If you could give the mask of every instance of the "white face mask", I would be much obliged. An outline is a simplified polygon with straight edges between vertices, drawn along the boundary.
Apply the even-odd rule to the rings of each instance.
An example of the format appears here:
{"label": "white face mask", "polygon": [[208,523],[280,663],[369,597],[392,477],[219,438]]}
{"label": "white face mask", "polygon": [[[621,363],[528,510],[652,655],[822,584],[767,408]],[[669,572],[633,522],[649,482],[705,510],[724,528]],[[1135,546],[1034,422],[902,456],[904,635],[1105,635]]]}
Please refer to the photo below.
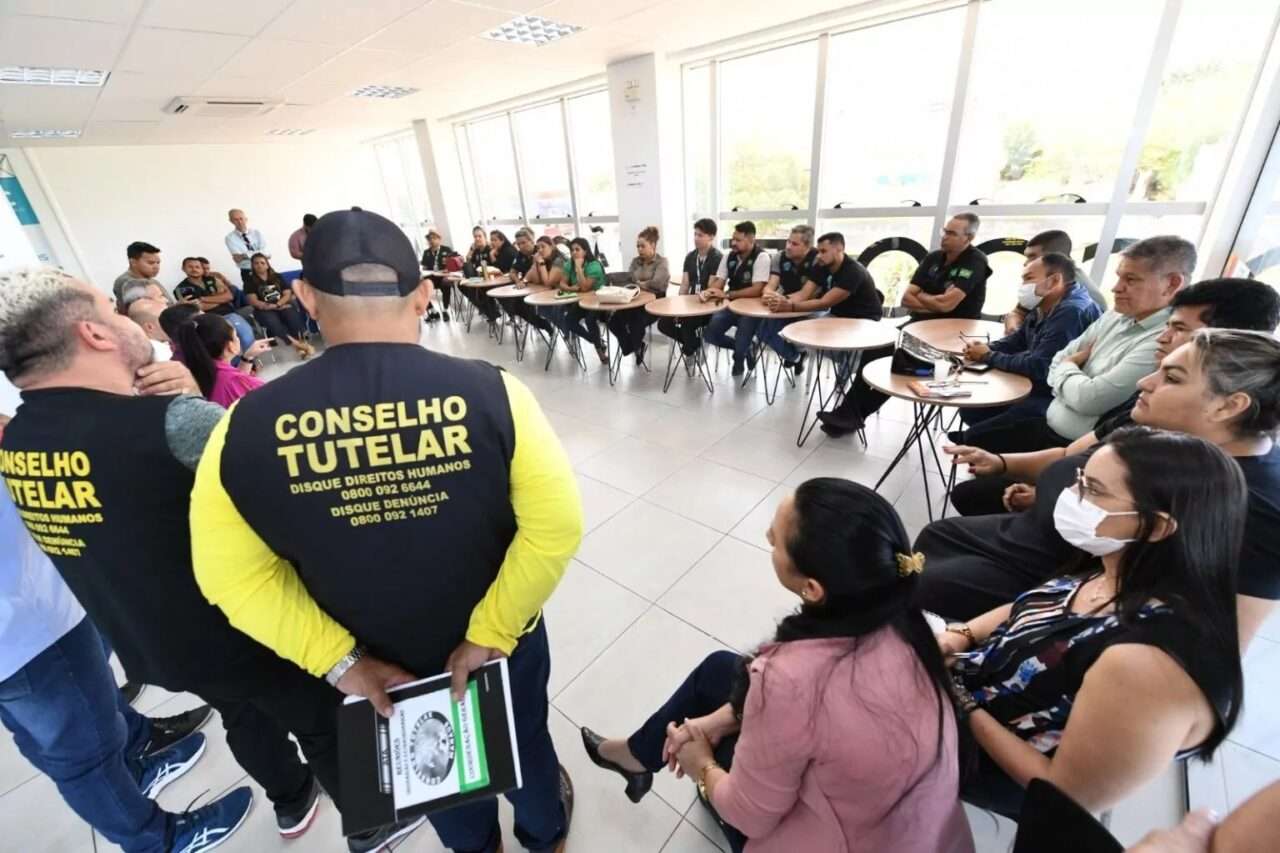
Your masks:
{"label": "white face mask", "polygon": [[1035,293],[1035,283],[1030,282],[1021,284],[1018,291],[1018,302],[1019,306],[1028,311],[1032,310],[1039,305],[1043,298]]}
{"label": "white face mask", "polygon": [[1066,542],[1094,556],[1101,557],[1120,550],[1135,539],[1119,539],[1098,536],[1096,530],[1111,515],[1138,515],[1137,511],[1109,512],[1079,495],[1075,488],[1067,488],[1061,492],[1056,502],[1053,516],[1056,529]]}

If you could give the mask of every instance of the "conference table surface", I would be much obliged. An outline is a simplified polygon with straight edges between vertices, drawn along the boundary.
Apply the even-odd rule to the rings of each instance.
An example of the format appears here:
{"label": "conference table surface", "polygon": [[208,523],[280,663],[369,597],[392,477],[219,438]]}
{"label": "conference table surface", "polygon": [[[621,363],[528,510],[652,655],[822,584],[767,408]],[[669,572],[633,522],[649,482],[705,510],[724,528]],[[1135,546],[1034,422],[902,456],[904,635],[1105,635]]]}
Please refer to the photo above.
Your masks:
{"label": "conference table surface", "polygon": [[902,327],[902,331],[937,349],[957,354],[963,353],[965,347],[961,336],[973,338],[985,338],[993,342],[1005,336],[1003,324],[998,322],[981,320],[948,318],[938,318],[915,322]]}
{"label": "conference table surface", "polygon": [[545,291],[551,289],[543,286],[537,285],[510,284],[490,290],[488,295],[497,299],[520,298],[524,298],[531,294]]}
{"label": "conference table surface", "polygon": [[645,305],[647,312],[657,317],[678,319],[707,316],[717,313],[726,307],[723,301],[708,300],[704,301],[694,294],[684,294],[657,299]]}
{"label": "conference table surface", "polygon": [[560,290],[548,289],[536,292],[532,292],[524,298],[526,303],[536,307],[550,307],[560,305],[570,305],[578,303],[583,294],[577,293],[567,296],[559,296]]}
{"label": "conference table surface", "polygon": [[782,329],[781,336],[796,346],[823,351],[850,351],[872,349],[892,345],[897,339],[898,330],[894,326],[871,320],[854,318],[820,317],[789,324]]}
{"label": "conference table surface", "polygon": [[656,295],[649,291],[641,290],[634,298],[627,302],[618,303],[608,302],[601,302],[596,292],[588,292],[583,294],[579,302],[581,309],[599,312],[609,312],[636,309],[647,305],[657,300]]}
{"label": "conference table surface", "polygon": [[759,319],[794,319],[810,317],[815,312],[811,311],[776,312],[771,311],[760,296],[730,300],[726,300],[730,311],[741,316]]}
{"label": "conference table surface", "polygon": [[914,377],[891,373],[892,359],[886,357],[869,363],[862,368],[862,377],[871,387],[893,397],[927,405],[974,409],[1009,405],[1020,401],[1031,394],[1032,384],[1030,378],[992,368],[983,373],[960,372],[960,386],[971,392],[971,396],[946,398],[919,395],[910,387],[912,382],[922,384],[932,381],[927,377]]}

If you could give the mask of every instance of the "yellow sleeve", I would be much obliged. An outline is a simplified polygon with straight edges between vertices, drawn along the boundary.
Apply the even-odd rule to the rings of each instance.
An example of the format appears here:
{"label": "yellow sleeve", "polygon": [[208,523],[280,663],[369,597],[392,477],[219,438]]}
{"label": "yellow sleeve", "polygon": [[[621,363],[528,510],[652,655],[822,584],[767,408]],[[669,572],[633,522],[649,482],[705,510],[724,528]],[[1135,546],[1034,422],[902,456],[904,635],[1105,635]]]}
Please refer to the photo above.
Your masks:
{"label": "yellow sleeve", "polygon": [[537,615],[559,582],[582,537],[583,521],[581,502],[573,470],[559,440],[529,389],[504,371],[503,375],[515,428],[515,449],[510,471],[510,496],[518,527],[494,582],[472,613],[466,639],[480,646],[495,648],[510,654],[531,620]]}
{"label": "yellow sleeve", "polygon": [[239,513],[220,481],[221,459],[231,415],[223,418],[212,432],[198,466],[190,506],[190,518],[194,573],[204,597],[224,612],[232,626],[320,678],[356,645],[354,637],[320,608],[308,592],[292,565],[268,547]]}

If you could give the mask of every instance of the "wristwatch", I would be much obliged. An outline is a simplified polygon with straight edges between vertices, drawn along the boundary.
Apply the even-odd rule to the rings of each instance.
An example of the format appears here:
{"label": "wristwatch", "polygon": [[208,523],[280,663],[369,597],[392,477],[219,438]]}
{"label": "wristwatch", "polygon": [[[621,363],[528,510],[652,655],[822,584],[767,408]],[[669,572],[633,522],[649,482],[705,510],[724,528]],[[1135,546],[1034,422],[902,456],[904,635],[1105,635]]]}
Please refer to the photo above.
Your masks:
{"label": "wristwatch", "polygon": [[699,772],[697,782],[697,789],[699,797],[704,801],[708,799],[706,782],[707,774],[713,769],[723,769],[718,763],[713,760],[704,766]]}
{"label": "wristwatch", "polygon": [[353,649],[336,663],[324,676],[326,682],[332,686],[336,687],[340,679],[357,663],[366,655],[367,649],[363,646],[357,644]]}

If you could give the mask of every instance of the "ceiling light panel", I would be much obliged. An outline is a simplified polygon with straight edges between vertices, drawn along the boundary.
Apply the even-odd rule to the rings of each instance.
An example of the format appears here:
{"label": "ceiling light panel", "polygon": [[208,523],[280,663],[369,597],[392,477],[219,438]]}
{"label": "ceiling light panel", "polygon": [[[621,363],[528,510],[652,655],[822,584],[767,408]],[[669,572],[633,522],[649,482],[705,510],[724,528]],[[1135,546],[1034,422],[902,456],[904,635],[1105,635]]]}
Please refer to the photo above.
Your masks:
{"label": "ceiling light panel", "polygon": [[109,71],[87,69],[20,66],[1,66],[0,71],[0,83],[18,84],[81,87],[100,87],[105,84],[109,75]]}
{"label": "ceiling light panel", "polygon": [[17,130],[10,133],[11,138],[18,139],[72,139],[80,137],[81,131],[77,129],[33,129],[31,130]]}
{"label": "ceiling light panel", "polygon": [[279,136],[304,136],[316,132],[314,128],[309,129],[293,128],[277,128],[268,130],[264,133],[268,135]]}
{"label": "ceiling light panel", "polygon": [[362,97],[388,99],[396,99],[405,97],[419,92],[420,88],[386,85],[366,85],[355,90],[351,94],[357,97]]}
{"label": "ceiling light panel", "polygon": [[534,15],[524,15],[516,17],[494,29],[481,34],[485,38],[502,42],[542,46],[580,31],[583,27],[561,23]]}

